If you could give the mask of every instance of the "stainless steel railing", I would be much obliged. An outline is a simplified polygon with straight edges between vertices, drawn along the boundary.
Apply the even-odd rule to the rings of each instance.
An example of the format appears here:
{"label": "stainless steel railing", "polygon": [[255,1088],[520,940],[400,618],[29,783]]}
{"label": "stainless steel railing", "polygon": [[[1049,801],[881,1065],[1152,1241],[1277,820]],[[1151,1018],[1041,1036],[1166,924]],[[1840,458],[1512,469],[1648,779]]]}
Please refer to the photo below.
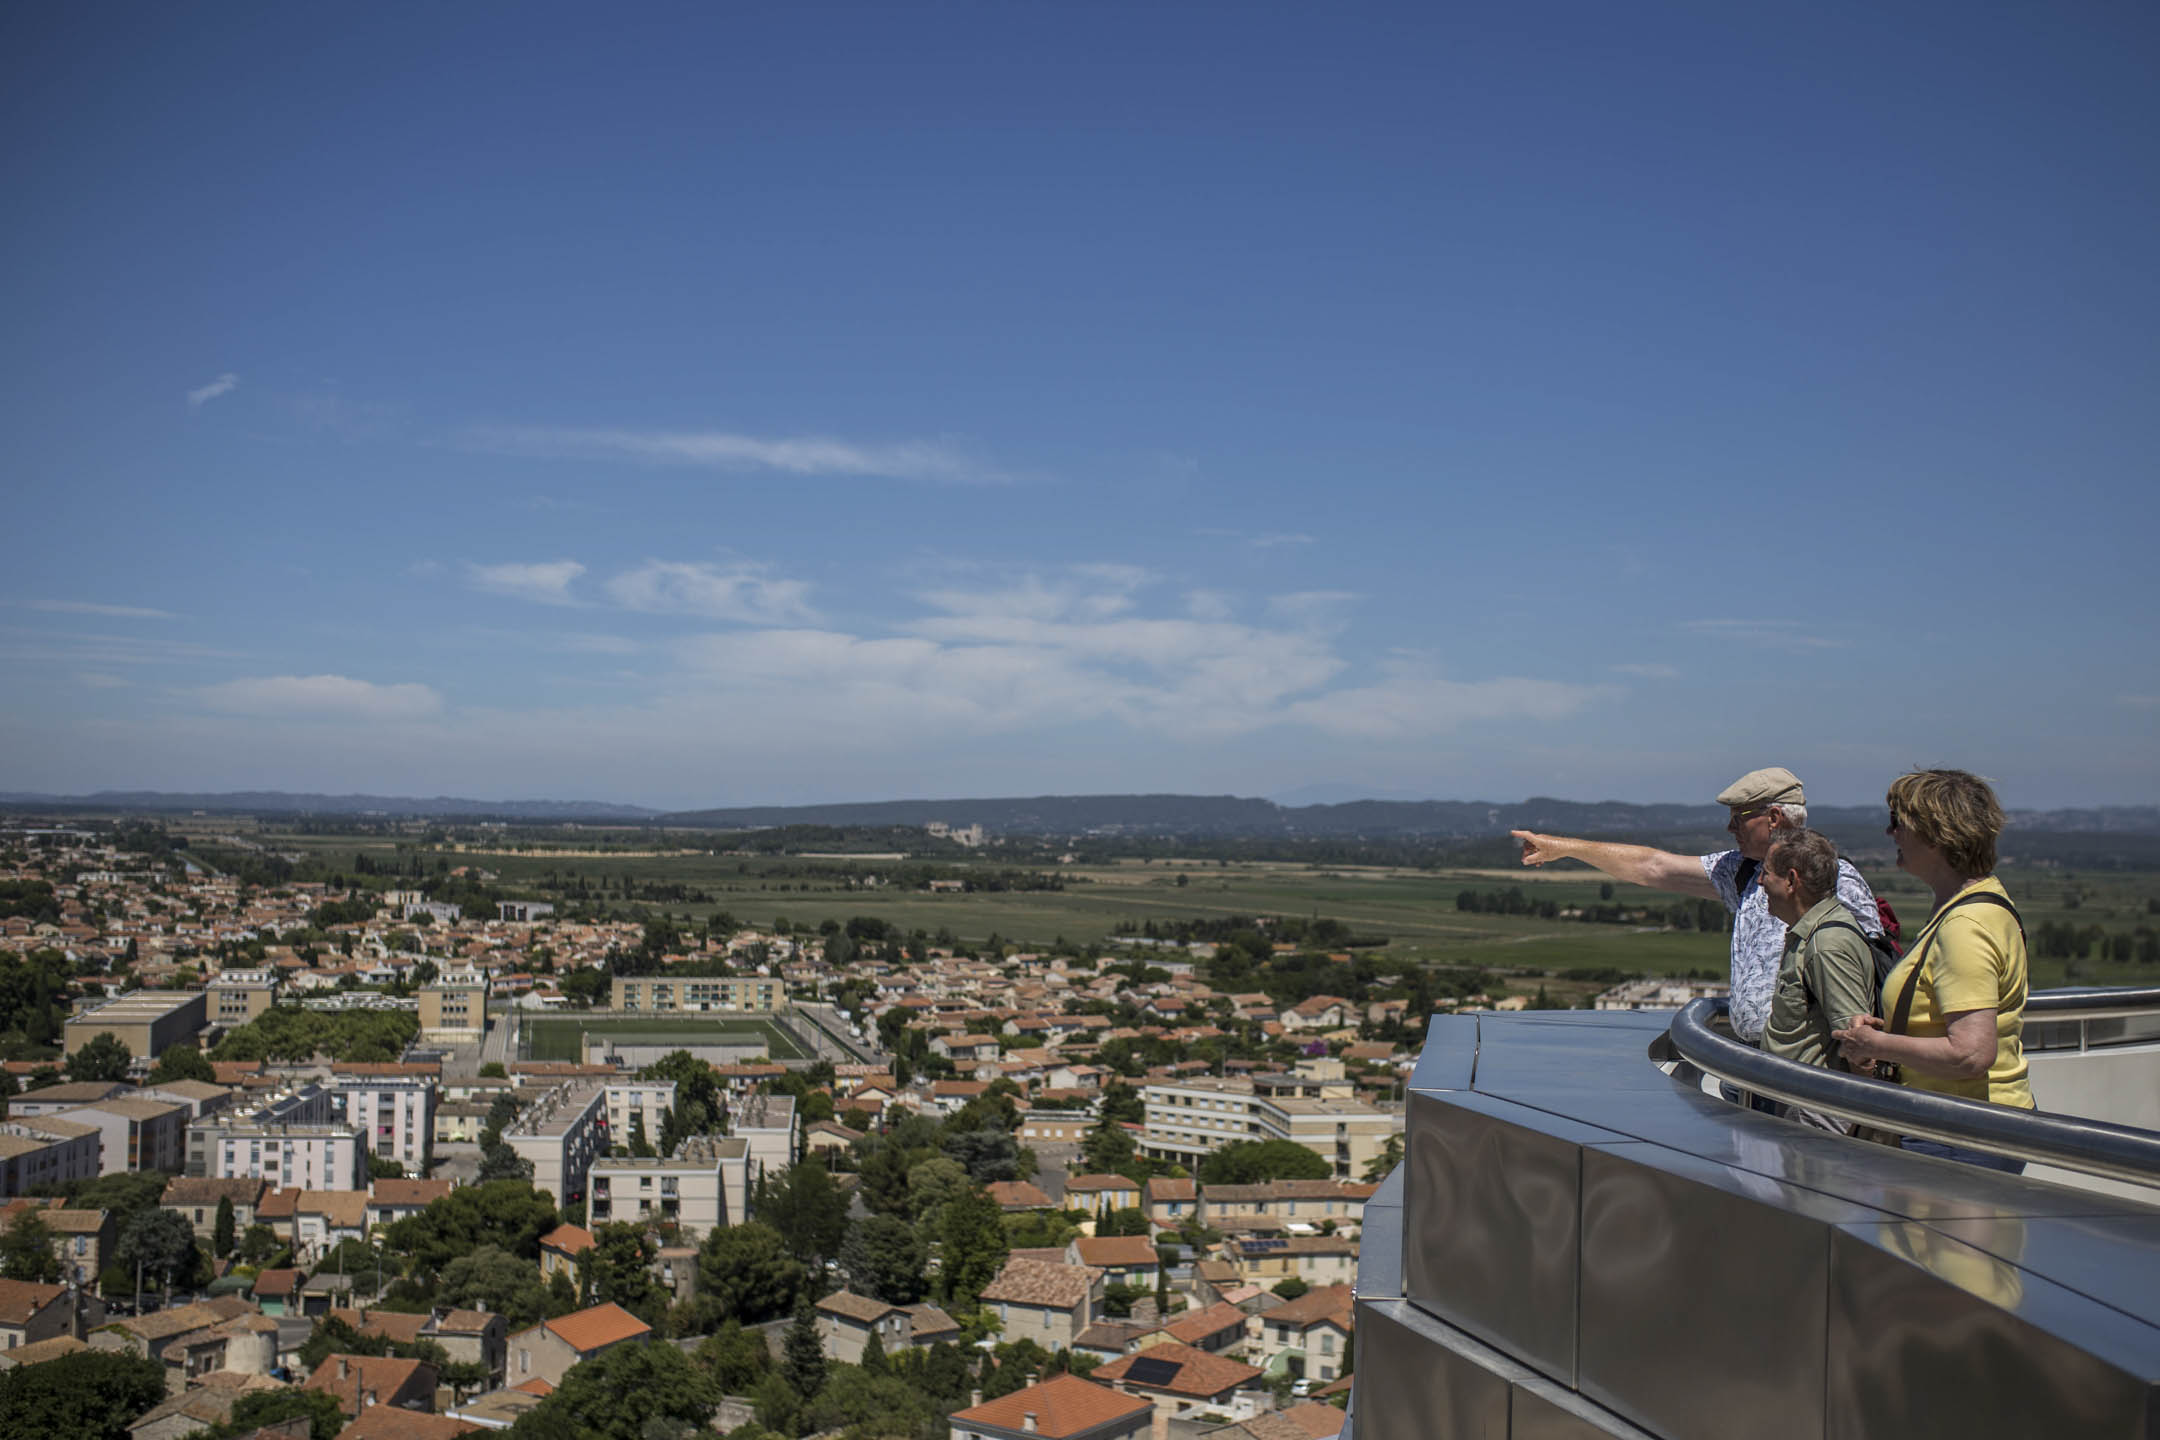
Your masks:
{"label": "stainless steel railing", "polygon": [[[1728,1006],[1723,998],[1693,1001],[1676,1014],[1664,1038],[1672,1055],[1735,1087],[1849,1122],[2140,1185],[2160,1186],[2160,1133],[2102,1121],[2023,1110],[1937,1094],[1779,1058],[1719,1031],[1713,1022]],[[2160,1009],[2160,989],[2089,990],[2034,993],[2027,1010],[2066,1020],[2089,1008],[2088,1018],[2149,1015]]]}

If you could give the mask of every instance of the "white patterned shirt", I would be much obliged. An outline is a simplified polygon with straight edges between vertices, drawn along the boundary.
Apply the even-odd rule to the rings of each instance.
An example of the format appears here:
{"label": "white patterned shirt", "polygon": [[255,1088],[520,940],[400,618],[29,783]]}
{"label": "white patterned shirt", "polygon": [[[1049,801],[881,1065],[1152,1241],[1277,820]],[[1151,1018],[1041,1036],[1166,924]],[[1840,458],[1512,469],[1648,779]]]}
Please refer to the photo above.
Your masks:
{"label": "white patterned shirt", "polygon": [[[1700,856],[1701,863],[1720,900],[1734,916],[1731,942],[1730,1025],[1737,1038],[1758,1044],[1769,1015],[1784,948],[1787,926],[1769,913],[1766,894],[1754,875],[1743,892],[1736,887],[1743,856],[1737,849]],[[1868,936],[1882,932],[1874,894],[1860,873],[1847,861],[1839,859],[1837,896]]]}

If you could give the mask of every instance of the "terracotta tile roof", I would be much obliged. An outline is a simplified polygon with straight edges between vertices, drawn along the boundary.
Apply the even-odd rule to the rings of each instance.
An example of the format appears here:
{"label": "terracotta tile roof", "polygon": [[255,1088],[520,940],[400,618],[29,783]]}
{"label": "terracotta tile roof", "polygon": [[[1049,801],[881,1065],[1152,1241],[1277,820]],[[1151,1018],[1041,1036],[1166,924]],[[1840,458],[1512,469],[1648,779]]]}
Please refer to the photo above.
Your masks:
{"label": "terracotta tile roof", "polygon": [[544,1378],[537,1376],[509,1388],[542,1397],[553,1393],[555,1386]]}
{"label": "terracotta tile roof", "polygon": [[257,1218],[266,1222],[275,1219],[290,1220],[294,1215],[303,1192],[297,1189],[286,1189],[280,1188],[267,1191],[258,1204]]}
{"label": "terracotta tile roof", "polygon": [[66,1286],[42,1284],[8,1279],[0,1281],[0,1323],[23,1325],[37,1312],[67,1294]]}
{"label": "terracotta tile roof", "polygon": [[1027,1181],[993,1182],[986,1187],[989,1194],[1002,1208],[1011,1209],[1048,1208],[1052,1203],[1049,1196],[1039,1186]]}
{"label": "terracotta tile roof", "polygon": [[327,1313],[363,1335],[380,1336],[408,1345],[418,1339],[429,1315],[379,1310],[362,1311],[354,1309],[334,1308]]}
{"label": "terracotta tile roof", "polygon": [[1193,1201],[1196,1197],[1196,1182],[1189,1178],[1182,1179],[1159,1177],[1151,1178],[1146,1184],[1145,1193],[1149,1201]]}
{"label": "terracotta tile roof", "polygon": [[1061,1245],[1056,1247],[1019,1247],[1011,1249],[1008,1254],[1008,1261],[1021,1260],[1058,1265],[1067,1263],[1067,1249]]}
{"label": "terracotta tile roof", "polygon": [[1096,1192],[1118,1190],[1139,1191],[1139,1185],[1125,1176],[1113,1174],[1087,1174],[1070,1177],[1066,1182],[1066,1190],[1068,1194],[1076,1190]]}
{"label": "terracotta tile roof", "polygon": [[250,1291],[257,1296],[288,1297],[298,1292],[304,1273],[298,1269],[268,1269],[257,1273]]}
{"label": "terracotta tile roof", "polygon": [[897,1307],[843,1290],[820,1299],[815,1305],[817,1310],[846,1318],[867,1325],[873,1324]]}
{"label": "terracotta tile roof", "polygon": [[939,1307],[928,1304],[917,1304],[902,1307],[912,1318],[912,1336],[918,1343],[926,1337],[957,1334],[959,1328],[957,1322]]}
{"label": "terracotta tile roof", "polygon": [[385,1405],[377,1405],[366,1409],[337,1435],[337,1440],[448,1440],[484,1428],[470,1422],[432,1413],[418,1412]]}
{"label": "terracotta tile roof", "polygon": [[1308,1440],[1323,1440],[1340,1433],[1346,1413],[1331,1405],[1307,1401],[1281,1412],[1282,1417],[1297,1424],[1303,1431]]}
{"label": "terracotta tile roof", "polygon": [[580,1353],[591,1353],[614,1343],[649,1336],[652,1328],[624,1309],[611,1303],[605,1303],[543,1322],[544,1327]]}
{"label": "terracotta tile roof", "polygon": [[1173,1339],[1184,1344],[1194,1344],[1201,1339],[1215,1336],[1229,1329],[1242,1330],[1246,1317],[1244,1311],[1234,1304],[1219,1301],[1201,1310],[1178,1317],[1162,1329]]}
{"label": "terracotta tile roof", "polygon": [[[1067,1374],[1058,1375],[1043,1382],[953,1414],[954,1425],[979,1425],[1023,1434],[1032,1427],[1033,1433],[1050,1438],[1072,1436],[1124,1419],[1135,1419],[1152,1411],[1152,1402]],[[1032,1414],[1035,1424],[1029,1428],[1026,1421]]]}
{"label": "terracotta tile roof", "polygon": [[1312,1288],[1297,1298],[1266,1312],[1266,1321],[1272,1325],[1285,1325],[1302,1328],[1331,1319],[1346,1329],[1350,1325],[1353,1306],[1351,1284],[1336,1284]]}
{"label": "terracotta tile roof", "polygon": [[92,1348],[84,1342],[65,1334],[27,1344],[5,1352],[10,1365],[17,1367],[65,1357]]}
{"label": "terracotta tile roof", "polygon": [[[1107,1362],[1092,1372],[1095,1376],[1136,1388],[1197,1397],[1216,1396],[1253,1382],[1263,1373],[1255,1367],[1175,1342],[1168,1342],[1148,1347],[1139,1353]],[[1166,1363],[1176,1368],[1164,1378],[1144,1384],[1128,1377],[1133,1365],[1141,1360]],[[1160,1370],[1152,1365],[1145,1373],[1160,1374]]]}
{"label": "terracotta tile roof", "polygon": [[1030,1260],[1009,1259],[996,1278],[980,1292],[980,1299],[987,1302],[1003,1302],[1063,1309],[1070,1309],[1084,1303],[1090,1295],[1095,1277],[1086,1266],[1044,1263]]}
{"label": "terracotta tile roof", "polygon": [[554,1249],[573,1256],[593,1247],[596,1238],[588,1231],[575,1225],[563,1224],[540,1238],[539,1243],[543,1248]]}
{"label": "terracotta tile roof", "polygon": [[40,1210],[37,1217],[50,1231],[66,1234],[94,1234],[102,1230],[110,1222],[107,1211],[63,1208],[56,1206]]}
{"label": "terracotta tile roof", "polygon": [[434,1366],[417,1360],[388,1357],[333,1354],[325,1357],[310,1375],[303,1389],[332,1395],[347,1416],[357,1416],[363,1408],[363,1398],[372,1392],[377,1406],[393,1406],[402,1394],[432,1392],[438,1375]]}
{"label": "terracotta tile roof", "polygon": [[453,1187],[451,1181],[383,1178],[374,1180],[371,1190],[370,1202],[377,1207],[423,1207],[448,1195]]}
{"label": "terracotta tile roof", "polygon": [[328,1224],[340,1228],[364,1229],[366,1225],[367,1191],[334,1190],[330,1191],[301,1191],[295,1207],[296,1215],[321,1215]]}
{"label": "terracotta tile roof", "polygon": [[171,1208],[203,1206],[215,1207],[221,1199],[230,1198],[236,1207],[257,1205],[266,1189],[266,1182],[260,1179],[187,1177],[181,1176],[169,1181],[160,1198],[161,1206]]}
{"label": "terracotta tile roof", "polygon": [[1071,1242],[1082,1264],[1105,1268],[1140,1268],[1157,1266],[1159,1261],[1153,1241],[1143,1236],[1118,1236],[1114,1237],[1079,1237]]}
{"label": "terracotta tile roof", "polygon": [[463,1335],[483,1333],[495,1322],[501,1318],[499,1313],[466,1309],[450,1309],[437,1319],[434,1326],[434,1333]]}

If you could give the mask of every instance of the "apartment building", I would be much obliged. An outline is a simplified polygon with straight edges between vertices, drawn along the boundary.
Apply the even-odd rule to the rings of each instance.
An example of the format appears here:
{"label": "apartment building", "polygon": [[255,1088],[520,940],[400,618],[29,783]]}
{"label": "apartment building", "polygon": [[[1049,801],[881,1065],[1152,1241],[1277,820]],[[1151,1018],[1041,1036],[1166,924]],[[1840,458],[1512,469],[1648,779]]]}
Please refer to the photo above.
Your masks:
{"label": "apartment building", "polygon": [[730,1118],[731,1134],[749,1143],[749,1159],[753,1181],[759,1173],[774,1174],[794,1163],[799,1139],[799,1126],[793,1096],[764,1094],[747,1096],[735,1102]]}
{"label": "apartment building", "polygon": [[533,1187],[547,1192],[562,1204],[585,1199],[591,1162],[608,1153],[610,1143],[605,1085],[573,1079],[538,1099],[501,1135],[504,1142],[533,1168]]}
{"label": "apartment building", "polygon": [[204,1161],[209,1176],[226,1179],[261,1179],[280,1189],[335,1190],[361,1190],[366,1184],[367,1143],[360,1131],[350,1126],[265,1124],[251,1121],[205,1127]]}
{"label": "apartment building", "polygon": [[98,1128],[53,1116],[0,1120],[0,1201],[34,1192],[47,1192],[71,1181],[96,1179],[100,1174],[102,1133]]}
{"label": "apartment building", "polygon": [[77,1107],[50,1118],[67,1120],[97,1128],[101,1137],[100,1174],[108,1175],[133,1171],[178,1171],[183,1165],[187,1136],[187,1107],[169,1102],[122,1096]]}
{"label": "apartment building", "polygon": [[86,1104],[137,1094],[136,1088],[123,1082],[66,1082],[19,1094],[6,1102],[9,1118],[20,1119],[59,1115]]}
{"label": "apartment building", "polygon": [[1291,1234],[1318,1227],[1331,1220],[1339,1228],[1354,1230],[1360,1228],[1365,1203],[1378,1186],[1364,1182],[1341,1180],[1279,1180],[1249,1185],[1207,1185],[1200,1191],[1200,1215],[1205,1224],[1222,1229],[1249,1228],[1244,1222],[1256,1219],[1276,1221]]}
{"label": "apartment building", "polygon": [[1201,1077],[1181,1081],[1152,1083],[1144,1087],[1145,1124],[1139,1147],[1149,1157],[1195,1167],[1203,1156],[1236,1141],[1288,1140],[1302,1145],[1329,1161],[1337,1178],[1358,1178],[1403,1126],[1402,1111],[1349,1097],[1321,1098],[1265,1093],[1252,1079]]}
{"label": "apartment building", "polygon": [[369,1153],[397,1161],[413,1176],[424,1174],[432,1156],[437,1089],[430,1080],[416,1076],[340,1076],[332,1093],[332,1106],[339,1122],[360,1131],[366,1137]]}
{"label": "apartment building", "polygon": [[1246,1355],[1250,1361],[1269,1371],[1288,1370],[1296,1378],[1330,1382],[1340,1377],[1341,1366],[1350,1353],[1354,1303],[1351,1284],[1339,1283],[1315,1287],[1293,1301],[1246,1318]]}
{"label": "apartment building", "polygon": [[208,1022],[208,994],[203,991],[133,991],[86,1009],[66,1020],[64,1027],[64,1048],[71,1055],[98,1034],[111,1034],[127,1047],[132,1057],[151,1061],[173,1044],[195,1041]]}
{"label": "apartment building", "polygon": [[635,1132],[634,1120],[642,1119],[646,1136],[651,1143],[658,1144],[661,1111],[671,1109],[675,1103],[676,1085],[672,1080],[625,1080],[608,1082],[606,1089],[607,1114],[612,1144],[627,1145]]}
{"label": "apartment building", "polygon": [[187,1126],[183,1174],[193,1177],[216,1177],[224,1174],[216,1157],[218,1134],[231,1127],[318,1127],[339,1124],[332,1091],[316,1084],[309,1084],[262,1099],[254,1099],[195,1120]]}
{"label": "apartment building", "polygon": [[476,1042],[484,1037],[489,984],[486,972],[468,967],[443,971],[434,983],[423,988],[418,995],[418,1010],[422,1042],[451,1044]]}
{"label": "apartment building", "polygon": [[699,1137],[687,1140],[676,1156],[665,1158],[595,1158],[589,1168],[588,1218],[593,1225],[622,1222],[679,1225],[686,1243],[697,1244],[713,1229],[739,1223],[746,1217],[750,1184],[748,1142],[739,1137]]}
{"label": "apartment building", "polygon": [[612,987],[612,1007],[618,1011],[643,1013],[726,1012],[773,1013],[786,1004],[786,986],[780,978],[767,976],[691,977],[646,976],[614,979]]}
{"label": "apartment building", "polygon": [[276,1003],[279,976],[275,970],[265,969],[230,969],[219,972],[207,985],[209,1022],[223,1029],[229,1029],[252,1022]]}

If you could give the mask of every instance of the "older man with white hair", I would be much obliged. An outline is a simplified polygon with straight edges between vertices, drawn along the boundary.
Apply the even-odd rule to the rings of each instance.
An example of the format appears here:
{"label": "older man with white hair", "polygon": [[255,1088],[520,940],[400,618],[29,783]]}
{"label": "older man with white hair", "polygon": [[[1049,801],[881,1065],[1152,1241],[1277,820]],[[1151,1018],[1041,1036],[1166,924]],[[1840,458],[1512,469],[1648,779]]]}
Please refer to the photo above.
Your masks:
{"label": "older man with white hair", "polygon": [[[1619,881],[1723,903],[1732,914],[1730,1022],[1736,1036],[1758,1044],[1769,1016],[1788,927],[1772,914],[1757,876],[1778,832],[1806,828],[1805,789],[1796,774],[1780,766],[1750,771],[1717,795],[1716,802],[1731,811],[1727,828],[1736,843],[1732,849],[1696,856],[1663,851],[1652,847],[1516,831],[1525,865],[1540,866],[1561,859],[1578,859]],[[1838,860],[1837,897],[1870,937],[1883,933],[1876,900],[1868,884],[1849,861]]]}

